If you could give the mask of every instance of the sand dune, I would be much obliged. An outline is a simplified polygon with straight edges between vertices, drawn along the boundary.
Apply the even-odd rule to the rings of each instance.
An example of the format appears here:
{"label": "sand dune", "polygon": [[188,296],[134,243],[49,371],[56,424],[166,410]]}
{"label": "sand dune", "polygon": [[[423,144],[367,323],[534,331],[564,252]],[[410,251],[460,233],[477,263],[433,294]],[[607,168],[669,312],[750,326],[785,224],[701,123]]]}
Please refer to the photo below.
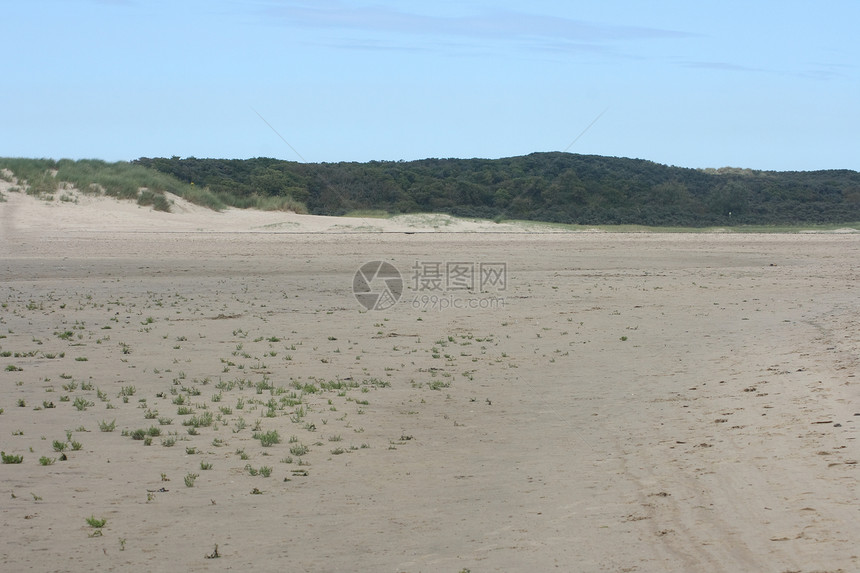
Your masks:
{"label": "sand dune", "polygon": [[[295,213],[231,208],[218,212],[189,202],[175,195],[166,194],[172,204],[170,213],[156,211],[149,207],[142,207],[131,201],[118,200],[110,197],[86,195],[74,190],[59,191],[50,201],[38,200],[20,193],[8,192],[9,183],[0,180],[0,193],[4,193],[8,203],[4,210],[15,215],[7,215],[3,223],[8,228],[14,227],[17,231],[64,232],[68,231],[123,232],[229,232],[262,233],[335,233],[380,232],[527,232],[535,227],[526,223],[496,223],[484,220],[474,220],[427,214],[402,215],[389,218],[339,217],[301,215]],[[553,228],[544,226],[541,231],[553,231]]]}
{"label": "sand dune", "polygon": [[[233,569],[317,571],[857,571],[858,559],[857,423],[860,406],[856,375],[860,365],[860,238],[855,234],[776,235],[559,233],[527,234],[529,227],[426,217],[366,221],[242,211],[213,212],[175,200],[169,215],[110,199],[78,196],[76,204],[6,192],[0,216],[0,447],[12,463],[1,464],[0,561],[8,571],[195,571]],[[355,297],[356,271],[368,261],[387,261],[402,274],[403,292],[388,310],[366,310]],[[449,268],[479,270],[504,263],[504,280],[458,290]],[[431,291],[437,263],[443,288]],[[100,528],[87,523],[89,517],[107,520]],[[481,233],[502,228],[517,234]]]}

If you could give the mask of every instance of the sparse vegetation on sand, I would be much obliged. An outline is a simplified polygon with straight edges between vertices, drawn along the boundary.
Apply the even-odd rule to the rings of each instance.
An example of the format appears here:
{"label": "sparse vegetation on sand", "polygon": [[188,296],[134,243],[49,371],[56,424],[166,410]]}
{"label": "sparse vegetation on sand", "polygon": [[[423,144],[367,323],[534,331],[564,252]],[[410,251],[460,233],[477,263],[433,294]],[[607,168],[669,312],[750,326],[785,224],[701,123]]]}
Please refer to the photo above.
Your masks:
{"label": "sparse vegetation on sand", "polygon": [[[716,548],[754,540],[754,551],[742,551],[734,569],[853,570],[855,551],[845,486],[856,472],[854,411],[849,409],[858,346],[854,266],[860,252],[858,236],[607,235],[459,236],[285,236],[245,233],[59,231],[39,228],[11,233],[0,216],[0,235],[27,237],[22,253],[2,259],[0,290],[0,487],[3,493],[0,547],[5,569],[146,570],[160,551],[177,571],[199,570],[216,543],[228,568],[371,570],[576,570],[583,567],[635,570],[653,561],[656,546],[666,570],[707,569]],[[387,311],[364,311],[349,291],[364,256],[392,258],[407,284],[415,261],[508,261],[510,305],[503,309],[426,311],[403,301]],[[65,212],[79,207],[44,206],[18,195],[9,203]],[[215,218],[269,219],[259,214],[226,213]],[[665,548],[705,548],[678,556]],[[485,296],[478,288],[456,296]]]}
{"label": "sparse vegetation on sand", "polygon": [[208,187],[182,181],[172,175],[164,173],[137,163],[94,160],[0,158],[0,169],[6,169],[17,181],[18,186],[30,195],[52,200],[58,191],[65,191],[60,197],[60,201],[75,202],[66,190],[75,189],[86,195],[106,195],[120,199],[133,200],[142,206],[151,206],[154,210],[170,212],[171,202],[164,193],[169,192],[193,203],[215,210],[221,210],[227,207],[250,208],[273,211],[307,212],[307,207],[288,192],[239,195],[224,191],[214,193]]}
{"label": "sparse vegetation on sand", "polygon": [[22,463],[23,459],[23,455],[17,454],[6,454],[6,452],[0,452],[0,458],[3,464],[18,464]]}
{"label": "sparse vegetation on sand", "polygon": [[90,526],[94,528],[101,528],[105,526],[108,520],[104,518],[96,518],[92,515],[89,517],[85,518],[86,523]]}

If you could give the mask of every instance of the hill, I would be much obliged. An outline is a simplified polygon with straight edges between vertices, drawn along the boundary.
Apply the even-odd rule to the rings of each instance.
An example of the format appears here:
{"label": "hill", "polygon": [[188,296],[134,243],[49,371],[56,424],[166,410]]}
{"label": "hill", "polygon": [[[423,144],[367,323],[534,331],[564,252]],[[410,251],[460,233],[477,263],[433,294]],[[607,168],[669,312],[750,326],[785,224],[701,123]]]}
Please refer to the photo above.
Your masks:
{"label": "hill", "polygon": [[494,219],[523,219],[576,224],[635,224],[661,226],[692,226],[754,224],[834,223],[860,221],[860,173],[854,171],[776,172],[726,168],[705,170],[672,167],[643,160],[559,153],[536,153],[525,156],[499,159],[429,159],[406,162],[373,161],[366,163],[301,163],[265,158],[238,160],[179,158],[142,158],[134,162],[208,189],[217,196],[224,198],[287,197],[307,206],[309,214],[339,215],[358,210],[380,210],[392,213],[439,212],[460,216]]}
{"label": "hill", "polygon": [[134,161],[110,163],[97,160],[68,160],[0,158],[3,176],[35,196],[50,196],[71,186],[85,193],[112,195],[168,212],[171,207],[166,192],[219,211],[226,207],[251,208],[337,216],[355,212],[382,212],[390,214],[435,213],[499,220],[514,219],[586,225],[714,226],[860,223],[860,172],[845,170],[778,172],[731,168],[693,169],[663,165],[644,160],[562,153],[536,153],[525,156],[497,159],[446,159],[326,163],[300,163],[269,158],[244,159],[142,158]]}

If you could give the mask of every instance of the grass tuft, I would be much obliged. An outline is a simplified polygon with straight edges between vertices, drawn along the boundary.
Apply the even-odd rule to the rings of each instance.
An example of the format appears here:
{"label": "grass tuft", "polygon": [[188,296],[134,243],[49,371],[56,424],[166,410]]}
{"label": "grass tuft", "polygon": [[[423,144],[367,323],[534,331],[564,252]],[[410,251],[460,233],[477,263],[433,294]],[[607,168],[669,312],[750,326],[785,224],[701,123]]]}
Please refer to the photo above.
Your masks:
{"label": "grass tuft", "polygon": [[262,447],[269,447],[280,442],[280,438],[278,432],[275,430],[271,430],[267,432],[257,432],[253,434],[253,437],[260,440]]}
{"label": "grass tuft", "polygon": [[100,528],[104,527],[107,521],[105,518],[98,519],[92,515],[85,519],[87,524],[94,528]]}

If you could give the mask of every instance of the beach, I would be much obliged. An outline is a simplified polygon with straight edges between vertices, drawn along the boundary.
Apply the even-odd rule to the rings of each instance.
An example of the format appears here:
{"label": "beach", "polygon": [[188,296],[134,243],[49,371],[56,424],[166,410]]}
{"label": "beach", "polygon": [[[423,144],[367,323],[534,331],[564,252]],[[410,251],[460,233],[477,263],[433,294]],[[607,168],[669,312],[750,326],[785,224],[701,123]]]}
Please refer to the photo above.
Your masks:
{"label": "beach", "polygon": [[[852,571],[860,569],[858,504],[860,325],[860,233],[635,233],[579,232],[422,214],[389,219],[319,217],[287,213],[231,210],[218,213],[174,199],[174,213],[162,213],[127,202],[75,194],[50,202],[2,189],[0,210],[0,446],[10,462],[0,465],[0,562],[8,571],[181,571],[242,570],[438,572],[442,571]],[[385,280],[357,273],[384,264],[398,272]],[[376,309],[361,296],[365,278],[371,293],[385,291]]]}

